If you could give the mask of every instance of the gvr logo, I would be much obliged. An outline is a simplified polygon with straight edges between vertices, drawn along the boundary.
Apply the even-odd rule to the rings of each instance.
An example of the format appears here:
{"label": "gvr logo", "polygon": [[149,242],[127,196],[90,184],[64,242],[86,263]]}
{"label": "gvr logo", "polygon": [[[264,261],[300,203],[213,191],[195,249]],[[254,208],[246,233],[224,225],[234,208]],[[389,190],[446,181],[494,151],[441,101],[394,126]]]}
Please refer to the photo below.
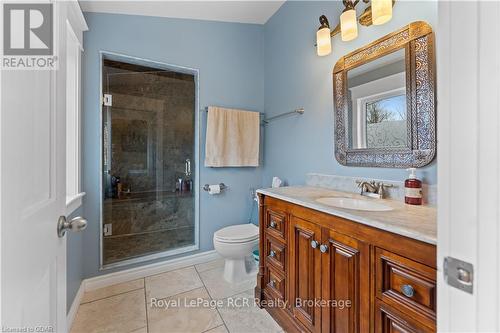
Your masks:
{"label": "gvr logo", "polygon": [[52,4],[48,3],[44,4],[4,4],[4,55],[53,55],[53,17]]}

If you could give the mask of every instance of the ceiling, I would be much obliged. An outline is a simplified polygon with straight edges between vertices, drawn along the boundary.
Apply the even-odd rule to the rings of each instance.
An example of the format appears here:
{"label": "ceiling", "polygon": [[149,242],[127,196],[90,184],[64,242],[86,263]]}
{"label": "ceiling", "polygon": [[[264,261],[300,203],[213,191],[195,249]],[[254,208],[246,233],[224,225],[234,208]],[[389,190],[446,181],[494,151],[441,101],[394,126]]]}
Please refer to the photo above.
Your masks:
{"label": "ceiling", "polygon": [[79,1],[83,11],[90,12],[112,13],[119,14],[154,16],[174,18],[193,19],[216,21],[244,23],[263,24],[278,10],[285,1],[278,0],[230,1],[163,1],[97,1],[81,0]]}

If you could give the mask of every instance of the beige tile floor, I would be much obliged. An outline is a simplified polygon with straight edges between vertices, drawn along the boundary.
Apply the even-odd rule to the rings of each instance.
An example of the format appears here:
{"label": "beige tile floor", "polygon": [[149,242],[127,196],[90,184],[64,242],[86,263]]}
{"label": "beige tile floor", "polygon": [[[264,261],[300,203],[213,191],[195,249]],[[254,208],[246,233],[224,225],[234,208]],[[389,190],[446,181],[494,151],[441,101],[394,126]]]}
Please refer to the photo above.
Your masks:
{"label": "beige tile floor", "polygon": [[115,285],[85,293],[72,327],[71,333],[92,333],[102,332],[133,333],[263,333],[283,332],[281,328],[266,311],[254,305],[253,296],[256,279],[230,284],[223,279],[223,260],[217,260]]}

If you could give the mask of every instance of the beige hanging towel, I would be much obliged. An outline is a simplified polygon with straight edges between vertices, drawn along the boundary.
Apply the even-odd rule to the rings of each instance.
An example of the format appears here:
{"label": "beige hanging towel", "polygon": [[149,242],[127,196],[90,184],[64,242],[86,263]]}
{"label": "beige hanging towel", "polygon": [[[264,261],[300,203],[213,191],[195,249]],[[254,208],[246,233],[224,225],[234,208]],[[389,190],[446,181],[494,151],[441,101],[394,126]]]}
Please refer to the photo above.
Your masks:
{"label": "beige hanging towel", "polygon": [[223,108],[210,106],[208,110],[207,131],[206,137],[205,162],[205,167],[255,167],[259,166],[260,120],[260,116],[259,112]]}

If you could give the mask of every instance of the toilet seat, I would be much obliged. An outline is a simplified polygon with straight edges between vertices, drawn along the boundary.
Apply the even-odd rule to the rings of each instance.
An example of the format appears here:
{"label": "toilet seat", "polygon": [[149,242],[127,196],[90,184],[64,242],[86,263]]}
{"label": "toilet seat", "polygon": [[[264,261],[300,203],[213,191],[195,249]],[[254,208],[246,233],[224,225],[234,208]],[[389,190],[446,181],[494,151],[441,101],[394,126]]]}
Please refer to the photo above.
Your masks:
{"label": "toilet seat", "polygon": [[250,242],[255,240],[259,238],[259,228],[253,224],[249,223],[243,224],[230,226],[223,228],[219,230],[214,233],[214,240],[225,243],[241,243]]}

